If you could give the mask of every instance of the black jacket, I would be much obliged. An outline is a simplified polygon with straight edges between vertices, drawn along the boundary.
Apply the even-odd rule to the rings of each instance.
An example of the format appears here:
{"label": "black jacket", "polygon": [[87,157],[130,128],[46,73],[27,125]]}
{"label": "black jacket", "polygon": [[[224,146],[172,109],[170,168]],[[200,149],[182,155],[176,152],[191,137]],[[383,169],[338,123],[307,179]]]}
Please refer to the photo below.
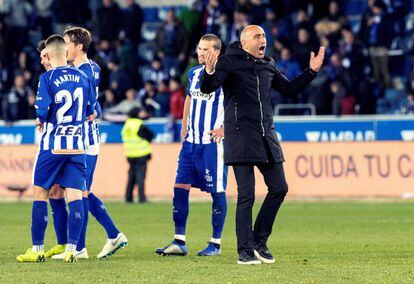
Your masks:
{"label": "black jacket", "polygon": [[210,93],[222,86],[224,93],[224,108],[225,112],[224,125],[225,136],[224,145],[224,158],[225,164],[230,165],[240,163],[258,163],[283,162],[284,158],[273,124],[273,111],[271,103],[271,92],[272,88],[285,95],[293,95],[302,89],[315,78],[316,73],[308,68],[291,82],[276,69],[273,59],[266,57],[258,60],[242,50],[239,42],[234,42],[226,49],[226,54],[220,57],[216,65],[215,73],[210,75],[203,71],[200,82],[200,90],[204,93]]}

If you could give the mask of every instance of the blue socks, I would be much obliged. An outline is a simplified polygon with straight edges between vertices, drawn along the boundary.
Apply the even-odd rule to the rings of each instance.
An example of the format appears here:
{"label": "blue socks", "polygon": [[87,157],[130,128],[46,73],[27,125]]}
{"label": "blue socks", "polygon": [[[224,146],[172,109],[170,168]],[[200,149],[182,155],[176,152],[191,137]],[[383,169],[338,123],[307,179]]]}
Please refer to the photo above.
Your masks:
{"label": "blue socks", "polygon": [[212,193],[211,195],[213,200],[212,207],[212,220],[213,234],[212,238],[215,239],[221,239],[221,237],[225,221],[227,210],[227,205],[226,196],[224,192],[220,193]]}
{"label": "blue socks", "polygon": [[65,198],[60,198],[62,199],[49,199],[50,205],[51,205],[54,227],[57,239],[57,243],[63,245],[63,244],[67,244],[67,225],[68,211],[67,213]]}
{"label": "blue socks", "polygon": [[78,243],[83,225],[84,217],[83,201],[81,200],[75,200],[69,203],[68,229],[68,244],[75,245]]}
{"label": "blue socks", "polygon": [[83,223],[82,228],[76,250],[79,251],[80,251],[84,248],[85,248],[87,225],[88,225],[89,209],[89,203],[88,198],[83,197],[82,200],[84,215]]}
{"label": "blue socks", "polygon": [[116,236],[120,233],[119,231],[114,224],[105,207],[102,201],[98,198],[92,193],[90,193],[88,197],[89,201],[89,209],[91,213],[102,226],[103,226],[107,233],[109,239],[112,239],[118,237]]}
{"label": "blue socks", "polygon": [[35,201],[33,202],[32,211],[32,223],[31,227],[32,243],[34,245],[42,245],[44,244],[44,240],[46,228],[48,223],[48,213],[47,202],[45,201]]}
{"label": "blue socks", "polygon": [[186,224],[189,212],[189,191],[181,188],[174,188],[173,209],[173,218],[175,225],[175,239],[180,241],[185,242],[185,236]]}

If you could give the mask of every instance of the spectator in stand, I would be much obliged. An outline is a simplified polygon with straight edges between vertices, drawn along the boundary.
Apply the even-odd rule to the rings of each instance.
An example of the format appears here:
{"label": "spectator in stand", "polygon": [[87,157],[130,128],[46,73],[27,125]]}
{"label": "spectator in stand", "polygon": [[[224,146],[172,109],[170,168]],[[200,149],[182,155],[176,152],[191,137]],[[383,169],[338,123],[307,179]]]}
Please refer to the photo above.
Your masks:
{"label": "spectator in stand", "polygon": [[170,96],[171,94],[169,90],[169,80],[163,79],[165,80],[160,81],[158,84],[157,92],[155,96],[155,101],[159,103],[160,107],[159,114],[160,117],[165,117],[169,114],[170,100]]}
{"label": "spectator in stand", "polygon": [[163,25],[159,29],[156,36],[155,41],[157,52],[158,57],[163,61],[164,69],[166,76],[178,76],[180,73],[180,64],[184,62],[188,46],[188,41],[187,34],[185,30],[181,24],[176,18],[174,10],[170,10],[166,13]]}
{"label": "spectator in stand", "polygon": [[345,115],[354,114],[355,102],[355,98],[352,96],[347,95],[347,91],[343,85],[338,81],[333,81],[330,85],[330,90],[332,94],[333,99],[332,102],[332,106],[333,114],[338,116],[341,115]]}
{"label": "spectator in stand", "polygon": [[268,8],[267,8],[265,13],[266,19],[261,25],[261,26],[264,30],[266,34],[266,40],[268,45],[267,48],[269,48],[272,44],[275,39],[281,37],[289,37],[290,33],[287,23],[287,22],[282,19],[278,20],[276,19],[276,15],[274,11],[272,9]]}
{"label": "spectator in stand", "polygon": [[244,28],[250,24],[248,18],[248,10],[246,10],[242,5],[240,9],[235,11],[233,15],[233,24],[231,28],[230,35],[230,42],[237,41],[239,40],[241,33],[241,32]]}
{"label": "spectator in stand", "polygon": [[110,89],[115,93],[116,97],[116,101],[119,102],[123,96],[126,91],[127,90],[132,87],[132,83],[128,73],[123,69],[120,69],[120,68],[116,59],[114,59],[109,62],[107,66],[111,73],[110,72],[109,83]]}
{"label": "spectator in stand", "polygon": [[121,11],[120,21],[121,19],[120,25],[121,31],[120,35],[120,39],[125,40],[131,42],[135,52],[141,39],[141,31],[143,20],[143,15],[141,7],[133,0],[125,0],[126,7]]}
{"label": "spectator in stand", "polygon": [[150,81],[159,82],[161,81],[166,77],[164,73],[163,68],[161,61],[158,57],[155,57],[151,62],[151,64],[144,67],[141,73],[142,73],[142,78],[144,82]]}
{"label": "spectator in stand", "polygon": [[189,5],[183,8],[180,13],[177,17],[182,24],[188,36],[188,40],[190,49],[194,47],[197,43],[203,28],[201,19],[202,15],[203,5],[202,0],[190,0]]}
{"label": "spectator in stand", "polygon": [[128,114],[133,108],[142,108],[142,104],[136,98],[136,90],[131,88],[127,90],[126,95],[126,99],[122,100],[120,103],[113,107],[108,108],[106,111],[108,113],[124,114]]}
{"label": "spectator in stand", "polygon": [[265,21],[266,17],[266,7],[263,2],[262,0],[250,0],[250,9],[249,13],[250,17],[250,23],[252,24],[259,25]]}
{"label": "spectator in stand", "polygon": [[108,39],[109,41],[113,41],[117,40],[120,32],[121,13],[117,3],[111,0],[103,0],[102,5],[97,11],[96,26],[96,30],[95,34],[100,39]]}
{"label": "spectator in stand", "polygon": [[141,89],[138,93],[137,97],[144,109],[149,115],[151,117],[159,117],[160,115],[160,111],[161,107],[159,103],[155,100],[155,97],[157,92],[154,81],[148,81],[144,83],[144,88]]}
{"label": "spectator in stand", "polygon": [[33,89],[37,87],[37,82],[33,82],[33,74],[34,70],[33,69],[33,65],[30,61],[30,59],[27,53],[23,51],[22,51],[18,54],[17,61],[16,63],[15,61],[14,71],[15,73],[19,73],[23,74],[26,84],[33,88]]}
{"label": "spectator in stand", "polygon": [[336,53],[331,56],[330,61],[323,69],[325,69],[331,81],[339,81],[341,82],[343,86],[351,86],[351,81],[350,76],[348,70],[343,67],[342,63],[342,59],[339,54]]}
{"label": "spectator in stand", "polygon": [[230,43],[231,30],[232,26],[230,22],[230,17],[228,13],[221,13],[220,17],[219,32],[218,36],[219,35],[221,40],[223,44],[223,48],[228,44]]}
{"label": "spectator in stand", "polygon": [[28,117],[27,112],[29,108],[29,96],[33,95],[33,91],[27,86],[23,74],[16,74],[14,81],[14,85],[10,91],[3,96],[2,105],[2,115],[7,124],[11,125],[14,122],[21,119],[27,119]]}
{"label": "spectator in stand", "polygon": [[52,9],[54,15],[55,25],[55,32],[59,34],[63,34],[63,32],[68,25],[79,25],[83,26],[90,17],[89,13],[90,11],[88,5],[90,1],[78,0],[54,0],[53,4]]}
{"label": "spectator in stand", "polygon": [[307,67],[309,62],[309,51],[316,51],[317,49],[317,45],[313,39],[312,41],[311,35],[308,30],[308,29],[302,27],[298,31],[297,36],[297,40],[294,44],[294,48],[293,48],[295,56],[300,64],[300,68],[303,69]]}
{"label": "spectator in stand", "polygon": [[[8,89],[9,85],[9,79],[10,81],[9,75],[9,71],[7,67],[3,65],[3,62],[1,58],[0,59],[0,96]],[[0,106],[1,104],[1,99],[0,101]]]}
{"label": "spectator in stand", "polygon": [[104,103],[102,104],[102,108],[105,112],[108,109],[113,107],[116,106],[115,96],[114,92],[110,89],[107,89],[103,91],[104,97]]}
{"label": "spectator in stand", "polygon": [[169,84],[169,88],[171,92],[170,101],[170,114],[173,118],[174,119],[181,119],[183,114],[184,103],[185,97],[185,93],[184,89],[180,84],[180,79],[175,77],[176,78],[171,78]]}
{"label": "spectator in stand", "polygon": [[52,19],[53,13],[52,9],[53,1],[55,0],[35,0],[34,3],[36,9],[37,19],[37,23],[40,27],[42,35],[42,38],[46,39],[49,36],[53,33],[53,17]]}
{"label": "spectator in stand", "polygon": [[348,22],[346,17],[342,14],[341,10],[337,1],[330,1],[329,6],[329,12],[328,16],[317,22],[315,26],[315,30],[319,38],[320,37],[326,37],[330,36],[336,43],[338,41],[341,28],[347,26]]}
{"label": "spectator in stand", "polygon": [[27,1],[23,0],[8,0],[9,4],[10,10],[5,20],[8,28],[8,37],[6,41],[8,49],[7,57],[12,58],[11,56],[14,52],[18,52],[22,50],[22,48],[28,44],[29,18],[30,14],[33,12],[33,8],[31,4]]}
{"label": "spectator in stand", "polygon": [[37,118],[35,106],[36,101],[36,97],[34,93],[32,92],[31,91],[28,95],[28,106],[27,111],[25,115],[26,119],[35,119]]}
{"label": "spectator in stand", "polygon": [[369,47],[369,51],[374,75],[377,81],[380,82],[383,88],[392,87],[391,77],[389,73],[388,62],[388,51],[391,45],[394,35],[394,26],[391,17],[387,12],[387,6],[383,1],[377,0],[372,5],[370,15],[365,19],[366,23],[361,23],[361,34],[365,45]]}
{"label": "spectator in stand", "polygon": [[406,98],[402,103],[400,108],[399,113],[404,114],[414,114],[414,93],[410,92],[412,93],[408,93]]}
{"label": "spectator in stand", "polygon": [[203,21],[204,30],[204,34],[209,34],[209,33],[217,35],[219,34],[220,26],[220,17],[222,13],[220,7],[220,5],[219,0],[209,0],[205,10]]}
{"label": "spectator in stand", "polygon": [[290,80],[294,79],[295,78],[300,74],[302,69],[301,69],[299,64],[296,59],[292,58],[290,49],[286,47],[282,49],[281,54],[281,59],[276,62],[276,66],[280,72],[281,72]]}

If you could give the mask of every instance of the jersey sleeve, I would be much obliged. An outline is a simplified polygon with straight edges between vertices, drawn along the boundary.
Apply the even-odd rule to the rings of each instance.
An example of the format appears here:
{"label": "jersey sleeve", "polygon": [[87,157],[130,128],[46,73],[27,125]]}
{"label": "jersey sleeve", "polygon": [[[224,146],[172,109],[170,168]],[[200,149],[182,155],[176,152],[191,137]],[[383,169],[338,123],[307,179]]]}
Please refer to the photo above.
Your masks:
{"label": "jersey sleeve", "polygon": [[193,69],[190,69],[189,73],[188,71],[188,77],[186,91],[186,95],[190,97],[191,97],[190,88],[191,88],[193,73],[194,75]]}
{"label": "jersey sleeve", "polygon": [[35,107],[36,111],[36,115],[42,123],[46,120],[47,115],[49,108],[49,107],[52,102],[50,90],[47,83],[46,77],[43,75],[41,75],[40,78],[37,91],[36,98]]}
{"label": "jersey sleeve", "polygon": [[90,80],[86,80],[88,81],[88,94],[87,99],[88,97],[88,102],[86,112],[86,116],[89,116],[93,114],[95,110],[96,106],[97,99],[96,98],[96,93],[95,89],[94,84],[91,83]]}

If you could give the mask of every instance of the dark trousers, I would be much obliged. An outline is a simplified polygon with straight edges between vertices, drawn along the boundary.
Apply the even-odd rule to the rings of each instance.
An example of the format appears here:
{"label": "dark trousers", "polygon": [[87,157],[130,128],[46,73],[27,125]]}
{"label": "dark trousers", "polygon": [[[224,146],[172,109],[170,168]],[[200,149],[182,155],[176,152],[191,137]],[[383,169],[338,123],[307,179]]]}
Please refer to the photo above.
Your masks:
{"label": "dark trousers", "polygon": [[[236,228],[238,251],[240,253],[244,251],[253,251],[255,244],[266,244],[267,240],[271,233],[276,216],[288,190],[288,186],[285,179],[285,175],[283,167],[283,163],[269,163],[271,164],[243,165],[233,166],[234,171],[238,188],[237,206],[236,215]],[[252,230],[252,209],[255,199],[255,188],[254,165],[258,168],[263,175],[265,183],[268,188],[268,192],[259,212],[254,225],[254,230]]]}
{"label": "dark trousers", "polygon": [[133,202],[133,192],[135,184],[139,185],[138,186],[138,201],[141,203],[146,202],[146,199],[144,185],[146,174],[147,167],[147,163],[148,157],[143,157],[139,158],[127,158],[128,162],[130,166],[128,173],[128,180],[126,190],[126,202]]}

